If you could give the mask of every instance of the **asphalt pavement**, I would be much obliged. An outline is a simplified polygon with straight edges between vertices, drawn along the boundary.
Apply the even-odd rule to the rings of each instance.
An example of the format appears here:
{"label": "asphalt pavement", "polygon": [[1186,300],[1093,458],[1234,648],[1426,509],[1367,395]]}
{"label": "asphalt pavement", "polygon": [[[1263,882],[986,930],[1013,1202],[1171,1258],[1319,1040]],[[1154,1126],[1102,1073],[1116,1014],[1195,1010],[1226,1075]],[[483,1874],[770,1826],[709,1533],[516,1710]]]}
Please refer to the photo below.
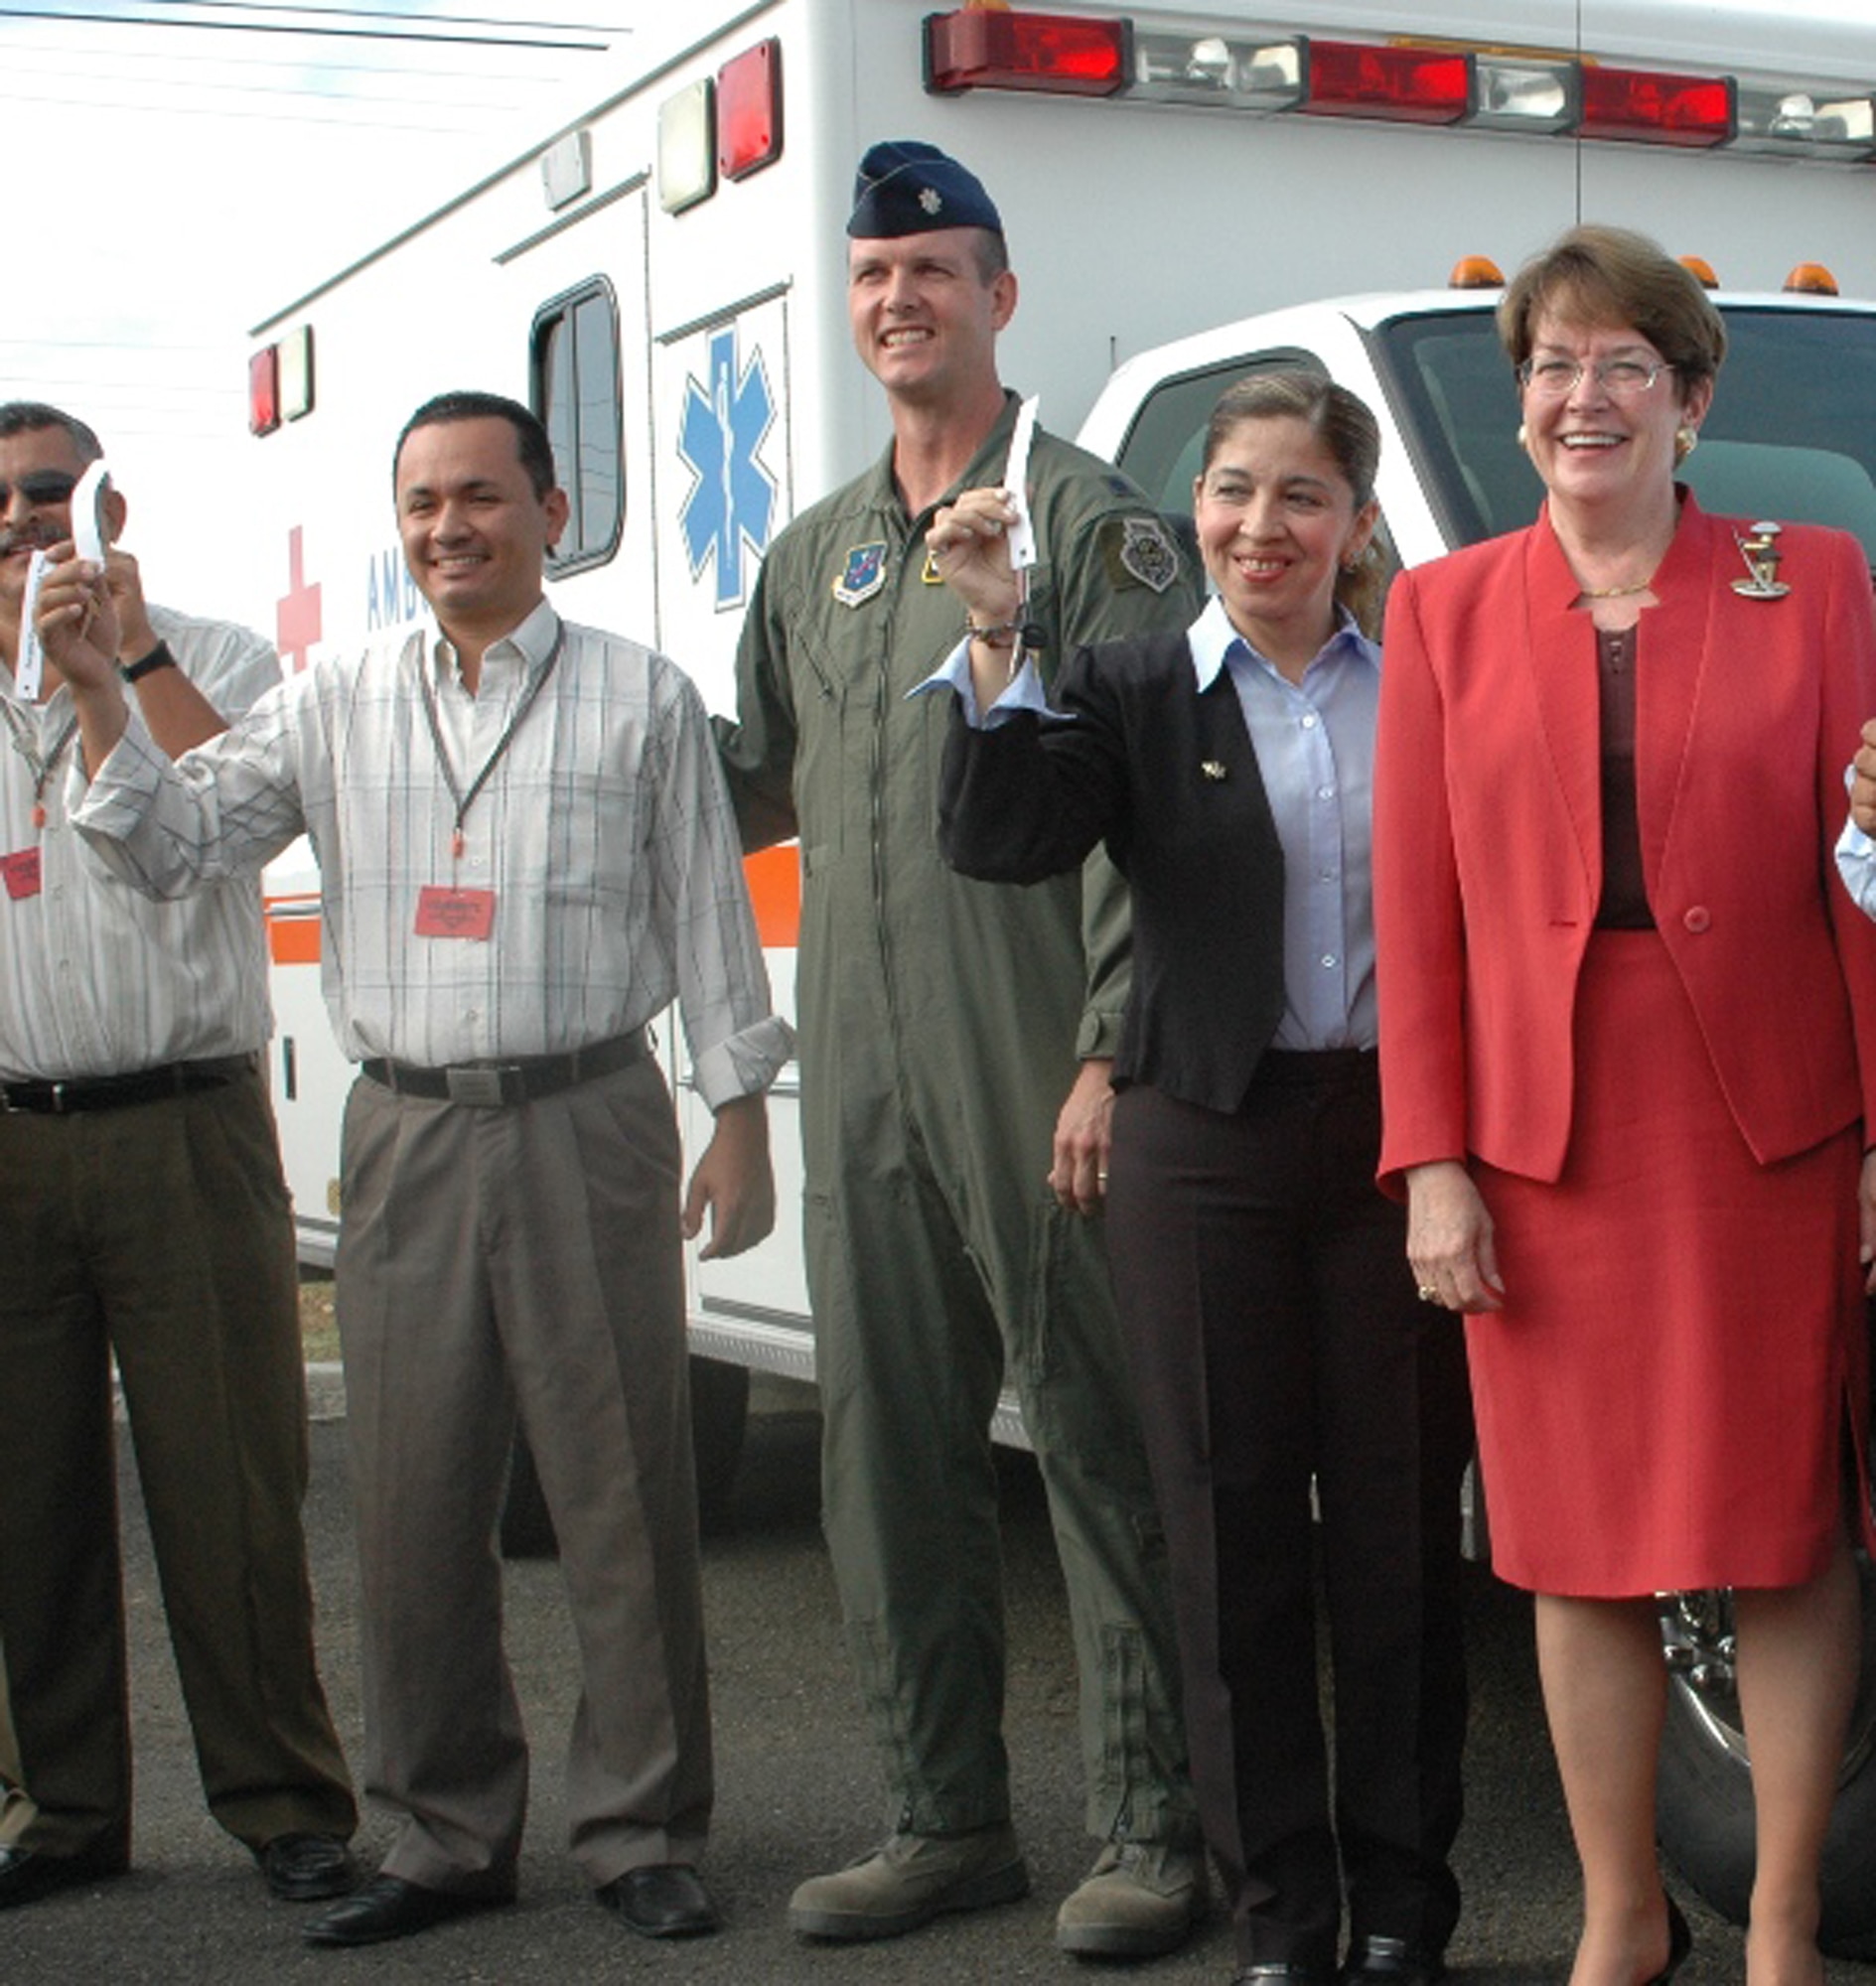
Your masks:
{"label": "asphalt pavement", "polygon": [[[574,1701],[575,1665],[557,1569],[550,1561],[512,1564],[507,1583],[507,1642],[535,1750],[534,1790],[516,1905],[370,1951],[311,1950],[298,1935],[305,1912],[270,1900],[245,1853],[216,1829],[203,1808],[127,1449],[121,1462],[138,1780],[134,1873],[119,1882],[0,1915],[0,1984],[256,1986],[424,1981],[515,1986],[613,1980],[836,1986],[1037,1980],[1068,1986],[1229,1980],[1229,1934],[1217,1915],[1182,1953],[1140,1968],[1085,1965],[1052,1948],[1053,1913],[1094,1853],[1082,1832],[1072,1657],[1043,1499],[1028,1459],[1011,1456],[1003,1476],[1011,1644],[1007,1719],[1018,1820],[1035,1883],[1029,1900],[867,1947],[804,1946],[785,1928],[786,1899],[800,1877],[855,1857],[884,1832],[887,1815],[846,1661],[816,1510],[815,1417],[788,1408],[756,1419],[736,1494],[705,1547],[720,1803],[706,1875],[727,1918],[721,1934],[677,1945],[642,1942],[594,1906],[565,1850],[559,1756]],[[1544,1986],[1565,1980],[1576,1906],[1573,1860],[1539,1717],[1527,1605],[1479,1569],[1467,1593],[1476,1689],[1467,1820],[1458,1856],[1467,1910],[1451,1955],[1456,1986]],[[316,1421],[308,1513],[324,1669],[343,1737],[359,1759],[358,1630],[341,1422]],[[1676,1986],[1714,1986],[1742,1979],[1740,1936],[1676,1886],[1696,1929],[1696,1950]],[[1876,1986],[1876,1968],[1833,1962],[1829,1986]],[[368,1817],[359,1846],[370,1866],[389,1838],[382,1816]]]}

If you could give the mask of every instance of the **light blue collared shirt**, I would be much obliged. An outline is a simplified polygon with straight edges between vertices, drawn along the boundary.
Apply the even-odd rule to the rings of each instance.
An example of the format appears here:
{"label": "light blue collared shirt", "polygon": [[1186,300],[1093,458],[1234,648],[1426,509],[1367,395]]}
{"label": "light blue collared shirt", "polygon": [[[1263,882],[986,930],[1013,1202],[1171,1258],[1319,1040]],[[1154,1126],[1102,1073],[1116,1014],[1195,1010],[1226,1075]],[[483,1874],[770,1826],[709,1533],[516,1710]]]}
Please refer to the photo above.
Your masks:
{"label": "light blue collared shirt", "polygon": [[1347,616],[1295,684],[1255,650],[1230,622],[1221,599],[1214,597],[1189,632],[1196,681],[1202,692],[1227,671],[1255,751],[1284,857],[1285,1013],[1271,1045],[1280,1050],[1372,1049],[1377,1039],[1371,852],[1372,780],[1381,652]]}
{"label": "light blue collared shirt", "polygon": [[1876,843],[1851,820],[1847,820],[1835,848],[1835,859],[1842,880],[1852,899],[1865,915],[1876,920]]}
{"label": "light blue collared shirt", "polygon": [[[1374,742],[1381,651],[1346,617],[1294,685],[1237,633],[1216,595],[1187,632],[1198,688],[1205,691],[1225,669],[1237,696],[1265,786],[1285,862],[1284,957],[1285,1011],[1272,1045],[1281,1050],[1373,1049],[1377,1039],[1371,850]],[[992,730],[1017,710],[1030,710],[1061,723],[1074,717],[1050,709],[1034,662],[1027,661],[987,711],[979,711],[971,682],[967,640],[913,694],[945,686],[957,691],[967,724]]]}
{"label": "light blue collared shirt", "polygon": [[1056,711],[1049,705],[1034,659],[1026,655],[1012,679],[986,711],[979,708],[969,663],[969,636],[964,638],[933,674],[907,692],[908,699],[946,687],[956,692],[966,724],[973,729],[995,730],[1017,711],[1028,710],[1046,720],[1059,723],[1074,722],[1073,714]]}

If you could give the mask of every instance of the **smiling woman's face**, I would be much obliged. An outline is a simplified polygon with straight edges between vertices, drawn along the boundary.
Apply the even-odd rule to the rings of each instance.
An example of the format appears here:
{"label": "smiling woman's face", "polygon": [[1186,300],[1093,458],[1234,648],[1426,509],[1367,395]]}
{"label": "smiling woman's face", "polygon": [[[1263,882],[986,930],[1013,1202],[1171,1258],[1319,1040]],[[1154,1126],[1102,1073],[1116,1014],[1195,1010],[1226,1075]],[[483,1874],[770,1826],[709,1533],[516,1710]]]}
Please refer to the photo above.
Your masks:
{"label": "smiling woman's face", "polygon": [[[1619,506],[1635,499],[1657,501],[1670,488],[1675,464],[1675,435],[1683,424],[1697,426],[1710,400],[1711,382],[1702,379],[1685,391],[1679,376],[1648,339],[1629,325],[1586,325],[1545,310],[1533,323],[1529,363],[1537,375],[1520,390],[1525,439],[1530,458],[1552,496],[1570,505]],[[1623,386],[1620,370],[1612,382],[1607,368],[1627,364],[1660,369],[1650,386]],[[1547,389],[1541,382],[1544,366],[1578,366],[1578,377],[1564,390]]]}
{"label": "smiling woman's face", "polygon": [[1326,443],[1298,416],[1247,417],[1227,432],[1195,486],[1195,524],[1207,569],[1236,630],[1272,661],[1300,654],[1306,659],[1326,641],[1335,625],[1334,595],[1341,567],[1363,551],[1374,525],[1375,505],[1357,506],[1354,492]]}

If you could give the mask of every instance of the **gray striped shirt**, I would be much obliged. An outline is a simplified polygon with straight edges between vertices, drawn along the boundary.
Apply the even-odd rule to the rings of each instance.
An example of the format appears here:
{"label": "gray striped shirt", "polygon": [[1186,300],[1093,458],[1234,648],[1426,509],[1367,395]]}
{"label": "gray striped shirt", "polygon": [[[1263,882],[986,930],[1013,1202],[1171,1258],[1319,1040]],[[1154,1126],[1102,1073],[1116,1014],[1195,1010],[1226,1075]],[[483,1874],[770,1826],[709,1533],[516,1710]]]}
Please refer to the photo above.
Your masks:
{"label": "gray striped shirt", "polygon": [[[105,873],[68,820],[66,763],[77,757],[70,692],[62,683],[43,705],[20,702],[10,670],[0,668],[0,853],[16,861],[38,850],[38,890],[15,895],[20,870],[0,893],[0,1079],[72,1079],[129,1072],[181,1061],[254,1052],[264,1045],[271,1027],[259,890],[252,876],[224,882],[183,903],[150,903]],[[223,717],[235,719],[281,679],[275,650],[257,636],[234,625],[186,617],[153,605],[150,622],[195,684]],[[32,821],[37,788],[46,816],[43,828]]]}
{"label": "gray striped shirt", "polygon": [[[424,709],[427,670],[458,791],[467,792],[545,665],[561,624],[544,601],[513,634],[488,648],[474,698],[463,688],[449,646],[420,632],[342,660],[322,660],[263,699],[240,725],[170,766],[136,722],[100,771],[76,818],[101,855],[140,888],[162,897],[256,868],[305,829],[319,860],[323,884],[322,984],[344,1053],[430,1065],[564,1052],[631,1031],[678,1000],[700,1092],[711,1106],[768,1085],[792,1052],[792,1032],[771,1013],[768,981],[741,867],[738,837],[700,697],[674,664],[632,641],[569,624],[558,658],[465,817],[461,858],[451,852],[458,811]],[[493,927],[487,939],[419,935],[419,899],[426,887],[494,892]]]}

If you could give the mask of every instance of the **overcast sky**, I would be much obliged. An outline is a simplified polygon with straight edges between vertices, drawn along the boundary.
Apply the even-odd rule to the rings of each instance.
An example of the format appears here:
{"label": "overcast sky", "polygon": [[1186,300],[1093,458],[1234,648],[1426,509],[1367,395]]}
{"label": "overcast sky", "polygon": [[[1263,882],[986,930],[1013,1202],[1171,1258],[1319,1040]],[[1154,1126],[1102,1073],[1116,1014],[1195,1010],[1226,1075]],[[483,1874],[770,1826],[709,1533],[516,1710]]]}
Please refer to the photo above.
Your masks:
{"label": "overcast sky", "polygon": [[627,22],[644,0],[376,0],[353,6],[236,5],[227,0],[0,0],[0,117],[9,156],[6,310],[0,329],[0,397],[51,399],[97,427],[132,511],[125,542],[141,556],[151,594],[190,611],[238,613],[271,632],[256,603],[268,589],[227,582],[245,461],[247,327],[583,104],[599,97],[630,56]]}

